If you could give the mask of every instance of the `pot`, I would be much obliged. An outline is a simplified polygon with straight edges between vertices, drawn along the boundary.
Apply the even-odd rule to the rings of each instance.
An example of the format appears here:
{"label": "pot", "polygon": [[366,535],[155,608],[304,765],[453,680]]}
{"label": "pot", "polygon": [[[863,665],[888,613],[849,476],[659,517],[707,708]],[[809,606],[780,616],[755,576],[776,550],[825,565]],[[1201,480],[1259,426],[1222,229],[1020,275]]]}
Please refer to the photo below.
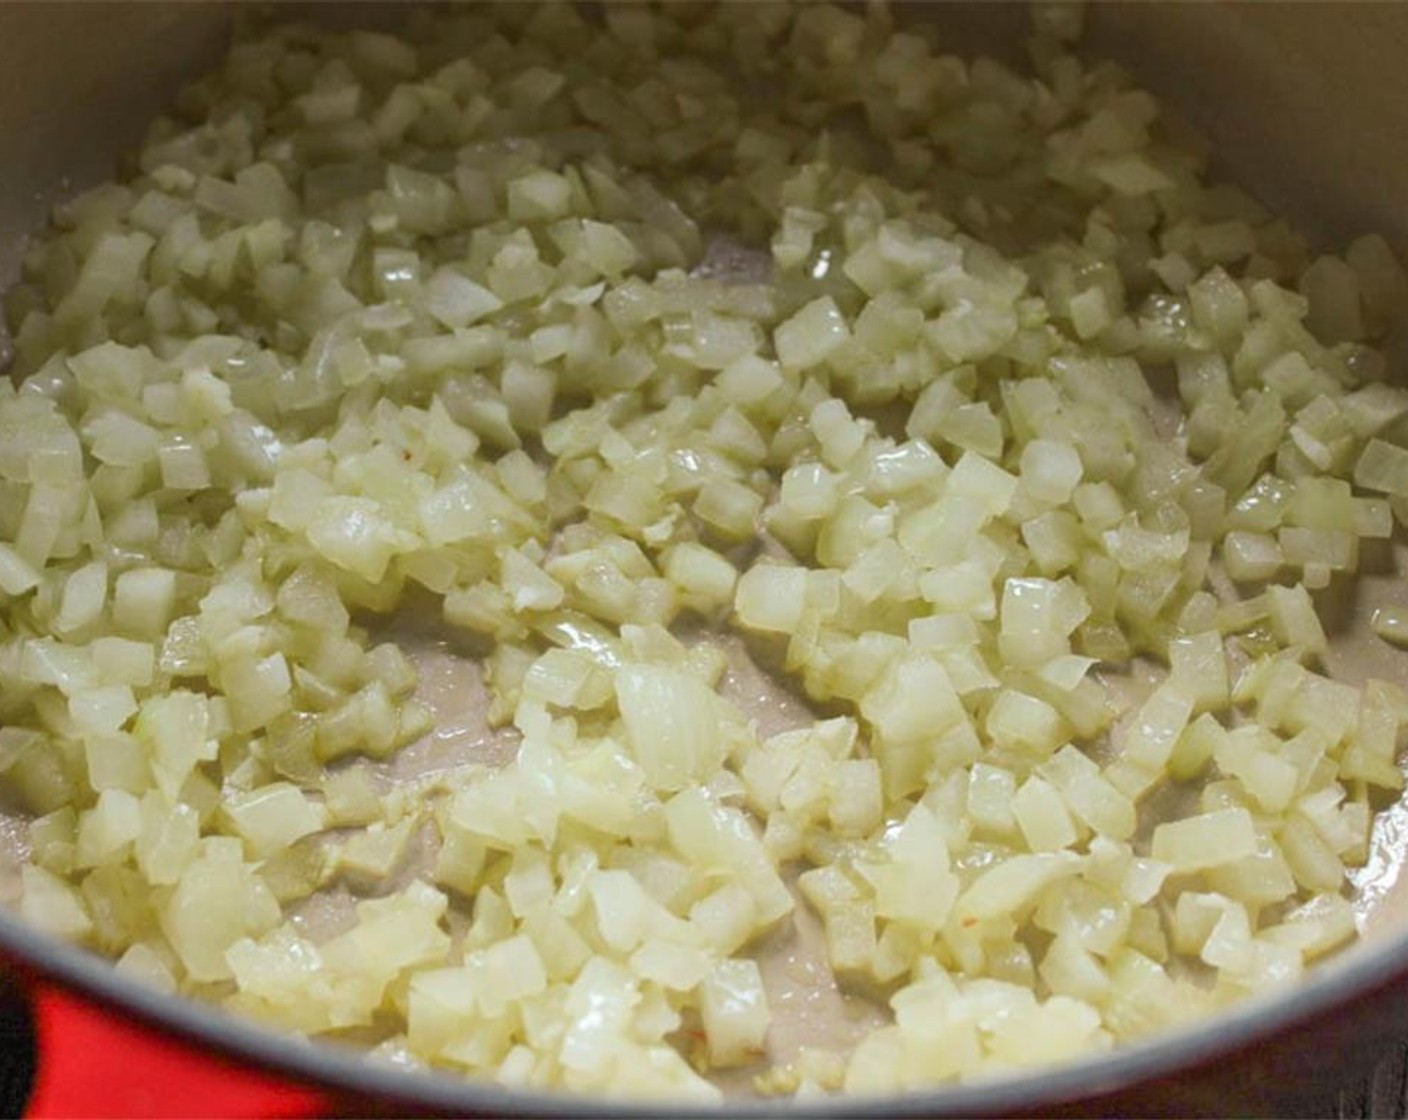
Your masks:
{"label": "pot", "polygon": [[[1251,188],[1269,205],[1330,244],[1372,229],[1408,251],[1408,166],[1398,145],[1408,146],[1408,7],[1306,3],[1245,5],[1099,5],[1090,11],[1087,50],[1125,62],[1146,84],[1212,137],[1222,176]],[[306,1116],[340,1114],[624,1115],[631,1106],[513,1092],[444,1075],[398,1070],[335,1047],[295,1042],[215,1009],[137,987],[95,956],[29,929],[0,907],[0,947],[31,1004],[41,1064],[28,1115],[181,1115]],[[1213,1021],[1058,1069],[891,1099],[755,1103],[748,1110],[761,1116],[1198,1114],[1315,1111],[1314,1086],[1367,1067],[1403,1035],[1408,984],[1408,908],[1396,918],[1390,899],[1364,939],[1286,994],[1250,1001]],[[40,227],[51,199],[110,174],[113,161],[179,86],[215,60],[228,38],[233,15],[225,5],[0,5],[0,287],[14,279],[25,232]],[[1013,5],[959,5],[923,15],[951,24],[951,45],[1015,58],[1025,11]],[[385,7],[336,9],[315,6],[317,18],[387,24],[397,16]]]}

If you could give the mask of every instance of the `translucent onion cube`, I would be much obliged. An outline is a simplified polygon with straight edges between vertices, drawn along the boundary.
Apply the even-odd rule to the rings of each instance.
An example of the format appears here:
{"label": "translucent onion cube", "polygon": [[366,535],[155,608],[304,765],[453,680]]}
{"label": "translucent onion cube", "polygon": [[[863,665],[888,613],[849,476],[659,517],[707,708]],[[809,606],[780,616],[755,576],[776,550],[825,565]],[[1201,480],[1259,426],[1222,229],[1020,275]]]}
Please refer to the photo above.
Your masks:
{"label": "translucent onion cube", "polygon": [[1035,439],[1024,447],[1021,458],[1021,486],[1024,491],[1043,503],[1055,506],[1067,502],[1081,480],[1083,467],[1077,450],[1069,444],[1045,439]]}
{"label": "translucent onion cube", "polygon": [[311,801],[296,786],[286,782],[274,782],[226,801],[224,811],[245,843],[251,857],[257,859],[267,857],[287,847],[297,840],[324,828],[324,814],[321,805]]}
{"label": "translucent onion cube", "polygon": [[626,665],[616,671],[615,690],[632,755],[641,766],[650,785],[661,790],[677,790],[707,777],[717,769],[723,759],[725,748],[720,729],[720,703],[709,687],[697,678],[680,670],[650,665]]}
{"label": "translucent onion cube", "polygon": [[1170,864],[1180,873],[1203,870],[1230,863],[1252,855],[1257,849],[1256,831],[1250,814],[1244,808],[1219,810],[1156,826],[1152,834],[1151,852],[1154,859]]}
{"label": "translucent onion cube", "polygon": [[738,580],[734,606],[740,622],[749,628],[765,631],[790,633],[796,630],[806,606],[807,572],[805,568],[760,564],[748,570]]}
{"label": "translucent onion cube", "polygon": [[828,296],[816,299],[806,305],[790,318],[778,326],[774,334],[774,341],[778,359],[784,369],[805,369],[820,364],[850,337],[849,328],[834,300]]}
{"label": "translucent onion cube", "polygon": [[700,988],[700,1009],[711,1062],[722,1067],[746,1064],[757,1060],[764,1052],[771,1015],[757,962],[747,959],[731,959],[717,963]]}
{"label": "translucent onion cube", "polygon": [[929,656],[913,655],[896,663],[861,700],[861,712],[885,741],[895,743],[914,742],[935,736],[967,720],[966,712],[943,666]]}

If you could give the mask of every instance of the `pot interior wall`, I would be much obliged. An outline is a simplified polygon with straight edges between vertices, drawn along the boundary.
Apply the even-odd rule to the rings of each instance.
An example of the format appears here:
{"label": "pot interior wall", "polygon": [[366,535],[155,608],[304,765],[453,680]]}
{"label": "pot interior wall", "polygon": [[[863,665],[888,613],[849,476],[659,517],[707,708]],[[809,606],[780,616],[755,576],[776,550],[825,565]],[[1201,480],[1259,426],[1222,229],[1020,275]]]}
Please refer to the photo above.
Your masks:
{"label": "pot interior wall", "polygon": [[[1329,244],[1372,229],[1383,233],[1402,251],[1408,248],[1408,163],[1399,155],[1408,145],[1408,69],[1402,65],[1401,46],[1408,41],[1408,6],[1355,4],[1349,19],[1343,5],[1312,3],[1093,5],[1088,12],[1090,51],[1122,61],[1212,139],[1223,171]],[[144,123],[190,78],[217,59],[233,18],[230,6],[144,3],[0,5],[0,227],[0,286],[13,278],[24,234],[42,222],[49,198],[111,172],[114,156],[140,139]],[[917,14],[943,21],[956,48],[986,51],[1016,61],[1026,10],[1021,4],[957,3]],[[333,9],[319,5],[285,5],[291,13],[319,9],[318,18],[384,22],[395,17],[395,4]]]}

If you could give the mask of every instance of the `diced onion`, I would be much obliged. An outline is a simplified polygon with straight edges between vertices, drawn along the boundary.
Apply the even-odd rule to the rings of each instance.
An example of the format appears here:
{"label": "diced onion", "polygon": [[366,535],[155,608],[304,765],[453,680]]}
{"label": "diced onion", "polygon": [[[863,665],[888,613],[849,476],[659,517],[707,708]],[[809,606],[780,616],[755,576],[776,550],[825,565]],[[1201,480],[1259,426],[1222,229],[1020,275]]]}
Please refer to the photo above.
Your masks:
{"label": "diced onion", "polygon": [[[1153,97],[1073,54],[1078,7],[1037,6],[1029,74],[943,55],[880,9],[768,5],[471,7],[409,17],[404,35],[277,27],[246,38],[150,132],[129,176],[61,204],[9,301],[14,378],[0,383],[0,783],[31,816],[18,910],[31,924],[110,954],[124,973],[303,1034],[374,1038],[380,1052],[521,1088],[719,1101],[714,1069],[753,1071],[760,1092],[895,1092],[1098,1052],[1286,983],[1355,935],[1347,872],[1367,860],[1375,791],[1403,788],[1397,748],[1408,700],[1394,685],[1334,681],[1318,594],[1378,560],[1408,515],[1408,392],[1384,382],[1378,345],[1401,328],[1408,278],[1381,237],[1317,259],[1250,198],[1203,180],[1204,155],[1177,147]],[[442,767],[439,735],[417,746],[411,783],[394,754],[433,730],[409,656],[373,634],[397,611],[435,614],[445,649],[479,657],[488,720],[517,752],[506,764]],[[830,978],[893,1012],[849,1051],[797,1044],[772,1022],[800,1004],[768,959],[803,909],[817,920]],[[739,699],[755,679],[729,659],[741,642],[796,694],[779,717]],[[1408,617],[1385,605],[1369,626],[1388,643],[1408,646]]]}

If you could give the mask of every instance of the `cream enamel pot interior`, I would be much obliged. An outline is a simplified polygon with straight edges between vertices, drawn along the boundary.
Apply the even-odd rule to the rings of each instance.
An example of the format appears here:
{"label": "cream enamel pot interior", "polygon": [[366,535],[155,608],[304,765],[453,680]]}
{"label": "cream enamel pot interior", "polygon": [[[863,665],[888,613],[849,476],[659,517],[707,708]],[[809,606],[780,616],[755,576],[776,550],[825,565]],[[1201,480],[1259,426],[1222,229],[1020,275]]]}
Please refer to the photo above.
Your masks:
{"label": "cream enamel pot interior", "polygon": [[[1383,232],[1402,253],[1408,244],[1408,5],[1272,4],[1096,5],[1084,49],[1122,61],[1213,140],[1220,171],[1329,244],[1369,231]],[[1368,1065],[1408,1027],[1408,908],[1389,898],[1363,940],[1284,995],[1247,1004],[1204,1025],[1057,1070],[884,1101],[776,1102],[748,1106],[758,1115],[1177,1114],[1277,1111],[1293,1108],[1316,1083]],[[94,1051],[59,1053],[81,1022],[85,1046],[141,1038],[140,1052],[168,1064],[164,1070],[132,1070],[131,1083],[193,1071],[165,1084],[197,1093],[202,1069],[225,1109],[256,1115],[399,1113],[622,1115],[622,1105],[513,1094],[494,1087],[378,1066],[345,1051],[296,1044],[210,1008],[137,989],[98,958],[34,933],[0,910],[0,948],[35,995],[41,1040],[56,1052],[42,1056],[40,1114],[76,1109],[84,1070],[111,1069]],[[79,4],[0,4],[0,287],[14,280],[26,233],[42,225],[49,200],[110,174],[116,158],[179,86],[216,58],[228,38],[233,13],[225,5]],[[953,45],[1012,57],[1026,13],[1019,5],[974,4],[914,13],[951,24]],[[398,17],[393,6],[314,7],[314,18],[388,25]],[[150,1097],[137,1111],[206,1111],[192,1096],[164,1100]]]}

